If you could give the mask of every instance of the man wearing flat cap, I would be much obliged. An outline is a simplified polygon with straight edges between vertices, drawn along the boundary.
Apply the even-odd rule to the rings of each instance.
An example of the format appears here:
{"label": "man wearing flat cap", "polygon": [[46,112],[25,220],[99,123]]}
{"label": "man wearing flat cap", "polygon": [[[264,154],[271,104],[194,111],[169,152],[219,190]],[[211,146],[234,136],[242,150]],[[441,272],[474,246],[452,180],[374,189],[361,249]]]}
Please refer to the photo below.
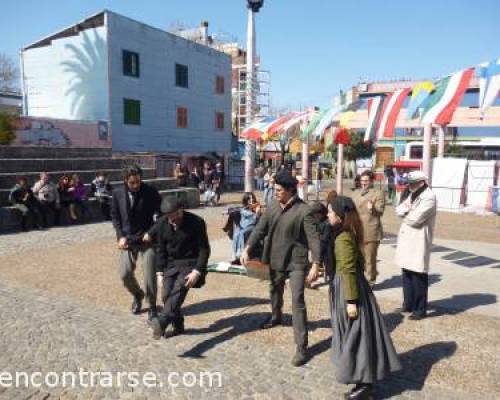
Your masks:
{"label": "man wearing flat cap", "polygon": [[397,215],[403,219],[399,232],[395,258],[396,264],[402,268],[403,288],[403,304],[400,312],[412,313],[409,319],[418,320],[426,317],[428,290],[428,277],[431,251],[437,208],[436,197],[426,183],[427,178],[422,171],[413,171],[408,175],[409,187],[402,195],[400,204],[396,209]]}
{"label": "man wearing flat cap", "polygon": [[[276,200],[271,203],[250,236],[241,258],[242,264],[246,264],[249,259],[249,253],[260,241],[265,240],[262,258],[262,262],[270,265],[270,274],[271,282],[270,289],[272,312],[271,318],[262,325],[263,330],[282,324],[283,296],[286,278],[289,278],[292,295],[292,310],[294,337],[297,348],[292,364],[296,366],[303,365],[307,360],[307,351],[308,339],[306,306],[304,296],[305,282],[309,284],[316,280],[319,274],[320,252],[320,240],[312,209],[297,196],[297,180],[286,171],[281,171],[275,178],[275,190]],[[309,271],[309,250],[312,255],[312,267]]]}
{"label": "man wearing flat cap", "polygon": [[163,200],[161,206],[162,216],[152,229],[150,229],[145,240],[154,240],[156,244],[156,268],[157,274],[163,274],[164,306],[158,317],[153,319],[151,325],[153,329],[153,338],[160,339],[165,333],[166,328],[171,324],[173,329],[169,332],[171,336],[184,333],[184,320],[181,308],[190,288],[198,288],[204,286],[207,269],[207,265],[210,254],[210,248],[205,221],[200,217],[184,210],[182,202],[176,198],[168,197]]}

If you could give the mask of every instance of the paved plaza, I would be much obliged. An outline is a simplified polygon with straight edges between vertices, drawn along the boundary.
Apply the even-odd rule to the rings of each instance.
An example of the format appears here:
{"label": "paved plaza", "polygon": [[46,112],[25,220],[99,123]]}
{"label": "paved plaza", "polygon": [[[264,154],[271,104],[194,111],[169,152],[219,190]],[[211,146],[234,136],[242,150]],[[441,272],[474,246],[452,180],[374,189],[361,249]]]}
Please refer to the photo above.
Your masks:
{"label": "paved plaza", "polygon": [[[102,381],[97,385],[74,388],[62,385],[34,387],[0,388],[1,399],[104,398],[155,399],[159,398],[256,399],[340,399],[346,387],[336,384],[330,358],[330,327],[327,291],[325,287],[307,291],[311,358],[304,367],[294,368],[289,364],[294,351],[289,292],[286,297],[286,326],[262,332],[257,328],[269,312],[267,283],[242,276],[210,273],[205,289],[191,291],[186,302],[186,335],[153,342],[144,314],[135,317],[129,313],[130,299],[118,278],[113,231],[109,223],[103,223],[0,236],[0,315],[2,323],[0,362],[2,372],[42,373],[53,381],[64,373],[99,372],[102,378],[112,374],[115,384],[110,388]],[[425,399],[500,399],[500,305],[500,250],[494,243],[436,238],[432,261],[429,319],[417,322],[408,320],[394,310],[400,305],[401,287],[399,272],[392,262],[395,239],[390,228],[380,251],[380,274],[375,292],[404,367],[402,371],[377,385],[378,398]],[[213,252],[211,261],[227,261],[230,255],[229,241],[220,233],[224,207],[196,210],[208,220]],[[155,379],[134,387],[116,384],[118,372],[131,373]]]}

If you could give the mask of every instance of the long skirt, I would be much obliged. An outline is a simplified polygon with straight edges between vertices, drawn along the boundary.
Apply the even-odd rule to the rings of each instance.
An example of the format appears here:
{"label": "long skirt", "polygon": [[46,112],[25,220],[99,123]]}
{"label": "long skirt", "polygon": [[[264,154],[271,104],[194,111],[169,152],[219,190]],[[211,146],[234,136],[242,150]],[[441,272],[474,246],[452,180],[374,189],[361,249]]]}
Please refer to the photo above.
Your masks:
{"label": "long skirt", "polygon": [[357,276],[359,293],[358,304],[358,316],[354,321],[348,318],[342,277],[339,273],[334,278],[330,292],[332,297],[332,326],[333,330],[332,345],[332,360],[336,368],[337,379],[340,383],[349,384],[359,383],[372,384],[383,379],[390,373],[402,369],[391,338],[385,324],[375,297],[362,272],[358,269]]}

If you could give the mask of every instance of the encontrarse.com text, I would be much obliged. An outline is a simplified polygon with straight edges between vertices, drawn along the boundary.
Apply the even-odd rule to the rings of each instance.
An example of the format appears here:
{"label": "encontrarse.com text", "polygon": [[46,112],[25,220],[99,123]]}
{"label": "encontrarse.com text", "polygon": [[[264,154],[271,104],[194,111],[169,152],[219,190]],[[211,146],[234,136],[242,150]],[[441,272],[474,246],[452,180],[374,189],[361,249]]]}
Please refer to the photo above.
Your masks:
{"label": "encontrarse.com text", "polygon": [[186,388],[195,387],[213,388],[222,387],[222,374],[219,372],[185,372],[181,373],[177,372],[171,372],[164,374],[159,374],[152,372],[100,372],[86,371],[81,369],[77,372],[24,372],[18,371],[14,372],[4,371],[0,371],[0,387],[6,388],[15,387],[29,387],[38,388],[42,387],[53,388],[60,387],[83,388],[102,387],[106,388],[121,387],[143,387],[147,388],[164,387],[173,388],[182,387]]}

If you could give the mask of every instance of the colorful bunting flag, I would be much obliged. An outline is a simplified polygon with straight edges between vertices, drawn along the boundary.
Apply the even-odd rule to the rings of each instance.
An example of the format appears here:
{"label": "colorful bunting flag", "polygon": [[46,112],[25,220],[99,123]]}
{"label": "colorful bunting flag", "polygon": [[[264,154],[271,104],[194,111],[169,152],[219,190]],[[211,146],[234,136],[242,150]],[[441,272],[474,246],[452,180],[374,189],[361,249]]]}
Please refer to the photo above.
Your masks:
{"label": "colorful bunting flag", "polygon": [[376,132],[382,109],[384,97],[382,96],[378,96],[368,100],[368,123],[364,138],[364,142],[369,142],[367,141],[375,142],[376,138]]}
{"label": "colorful bunting flag", "polygon": [[482,119],[487,109],[493,105],[496,99],[500,94],[500,59],[487,63],[483,63],[478,66],[477,71],[479,79],[479,87],[480,91],[479,96],[479,106],[481,117]]}
{"label": "colorful bunting flag", "polygon": [[423,107],[425,102],[429,97],[434,88],[432,81],[425,81],[418,84],[413,87],[410,102],[407,108],[407,118],[410,119],[416,118],[418,116],[420,108]]}
{"label": "colorful bunting flag", "polygon": [[424,110],[422,120],[422,124],[437,124],[443,126],[448,125],[452,118],[455,111],[462,99],[473,75],[474,69],[468,68],[445,78],[438,83],[434,92],[429,99]]}
{"label": "colorful bunting flag", "polygon": [[390,138],[394,137],[394,131],[397,119],[403,103],[405,99],[408,95],[411,89],[409,88],[403,88],[405,89],[400,89],[388,94],[385,98],[381,114],[377,131],[377,138],[379,139],[384,137],[386,138]]}

